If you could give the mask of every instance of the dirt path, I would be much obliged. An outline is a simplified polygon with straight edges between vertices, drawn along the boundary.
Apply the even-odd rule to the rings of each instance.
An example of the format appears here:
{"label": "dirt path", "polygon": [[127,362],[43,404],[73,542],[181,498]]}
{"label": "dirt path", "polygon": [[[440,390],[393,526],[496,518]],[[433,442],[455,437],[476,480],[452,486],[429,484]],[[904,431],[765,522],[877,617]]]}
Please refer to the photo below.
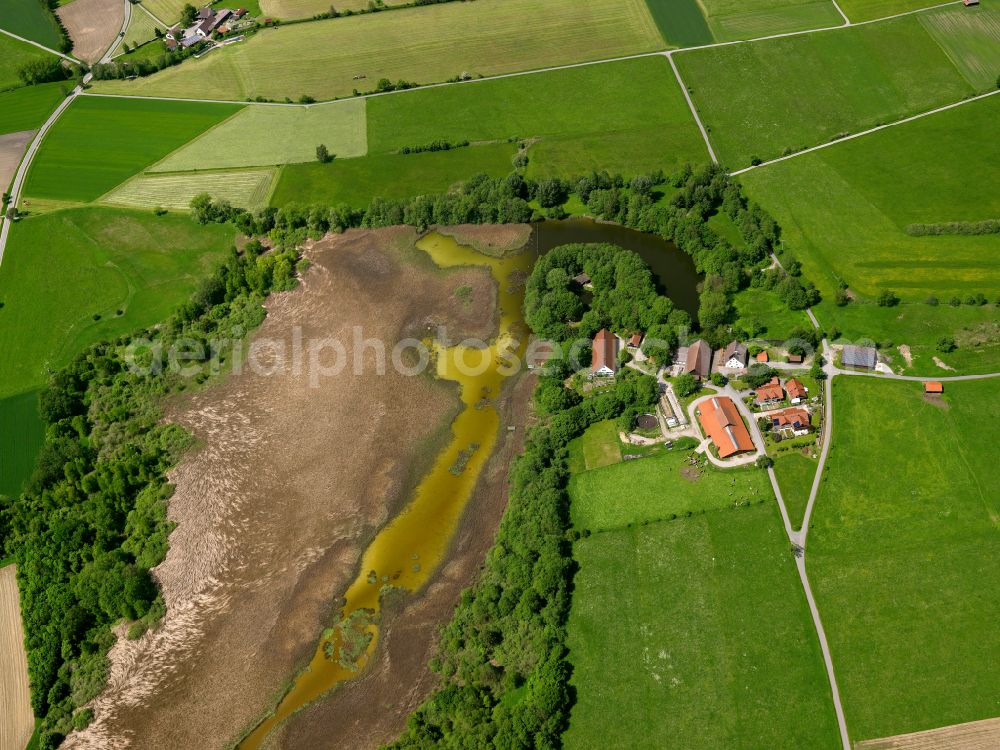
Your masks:
{"label": "dirt path", "polygon": [[[360,376],[348,369],[311,389],[307,367],[268,376],[245,371],[177,405],[171,417],[194,433],[202,444],[170,476],[177,488],[169,504],[169,517],[177,523],[166,560],[155,570],[169,609],[162,627],[135,642],[121,641],[113,648],[109,687],[94,703],[96,719],[88,730],[67,739],[66,748],[224,747],[266,710],[292,675],[312,656],[319,634],[331,621],[338,595],[355,576],[359,558],[377,528],[396,513],[438,450],[457,406],[454,386],[428,377],[405,377],[392,370],[376,376],[371,359]],[[495,327],[495,287],[485,268],[439,272],[426,256],[412,248],[414,229],[398,228],[373,232],[356,231],[318,243],[306,252],[313,263],[300,289],[270,297],[268,318],[253,339],[293,342],[295,326],[301,326],[303,340],[332,337],[343,342],[349,362],[357,349],[352,327],[363,326],[363,337],[393,343],[443,323],[456,335],[488,337]],[[469,285],[480,305],[469,306],[452,293],[458,285]]]}
{"label": "dirt path", "polygon": [[27,663],[24,648],[24,637],[19,604],[19,594],[13,564],[0,569],[0,747],[4,750],[23,750],[34,729],[34,718],[31,710],[28,686]]}
{"label": "dirt path", "polygon": [[88,63],[93,64],[102,58],[122,28],[125,11],[125,6],[121,0],[74,0],[73,2],[60,8],[56,12],[68,32],[73,43],[73,52],[76,57]]}

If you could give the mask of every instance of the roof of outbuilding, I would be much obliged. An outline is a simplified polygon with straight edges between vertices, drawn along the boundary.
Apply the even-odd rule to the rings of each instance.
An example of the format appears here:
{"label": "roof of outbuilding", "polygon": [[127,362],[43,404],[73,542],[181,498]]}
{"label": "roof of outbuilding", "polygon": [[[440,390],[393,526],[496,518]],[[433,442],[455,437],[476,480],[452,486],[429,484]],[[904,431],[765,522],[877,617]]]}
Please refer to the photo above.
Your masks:
{"label": "roof of outbuilding", "polygon": [[874,368],[877,362],[877,351],[872,347],[868,347],[852,345],[845,345],[842,352],[841,359],[843,365],[850,366],[858,366]]}

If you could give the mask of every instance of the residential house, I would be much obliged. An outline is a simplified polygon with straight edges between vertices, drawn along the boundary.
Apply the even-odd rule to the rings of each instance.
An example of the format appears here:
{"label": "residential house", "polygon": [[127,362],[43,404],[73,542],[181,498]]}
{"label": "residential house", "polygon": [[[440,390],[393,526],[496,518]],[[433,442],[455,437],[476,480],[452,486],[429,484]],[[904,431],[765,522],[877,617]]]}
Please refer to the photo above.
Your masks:
{"label": "residential house", "polygon": [[754,404],[759,407],[771,406],[784,400],[784,391],[779,379],[776,375],[767,383],[756,389],[755,394]]}
{"label": "residential house", "polygon": [[856,367],[870,369],[875,369],[877,362],[877,353],[875,348],[851,345],[844,345],[841,357],[842,365],[846,367]]}
{"label": "residential house", "polygon": [[706,341],[698,339],[687,348],[683,370],[683,374],[691,374],[700,380],[705,380],[709,378],[711,374],[712,357],[713,353],[711,348]]}
{"label": "residential house", "polygon": [[613,377],[618,369],[617,355],[618,341],[616,337],[606,329],[601,329],[593,339],[592,348],[592,356],[591,377]]}
{"label": "residential house", "polygon": [[729,397],[714,397],[700,404],[698,418],[704,432],[712,440],[721,458],[726,458],[735,454],[754,450],[753,442],[734,402]]}
{"label": "residential house", "polygon": [[790,430],[794,436],[800,436],[808,434],[811,430],[810,414],[805,408],[793,407],[768,415],[773,429],[779,431]]}
{"label": "residential house", "polygon": [[787,395],[791,404],[797,404],[806,400],[808,396],[808,389],[804,387],[802,383],[793,377],[785,382],[785,388]]}
{"label": "residential house", "polygon": [[732,341],[726,348],[723,355],[723,366],[729,369],[746,369],[748,362],[748,350],[745,345],[737,341]]}
{"label": "residential house", "polygon": [[943,394],[943,383],[936,381],[929,381],[924,383],[924,392],[927,394]]}
{"label": "residential house", "polygon": [[534,340],[529,345],[526,354],[526,361],[529,370],[536,370],[544,368],[547,363],[556,356],[556,347],[552,342],[544,340]]}

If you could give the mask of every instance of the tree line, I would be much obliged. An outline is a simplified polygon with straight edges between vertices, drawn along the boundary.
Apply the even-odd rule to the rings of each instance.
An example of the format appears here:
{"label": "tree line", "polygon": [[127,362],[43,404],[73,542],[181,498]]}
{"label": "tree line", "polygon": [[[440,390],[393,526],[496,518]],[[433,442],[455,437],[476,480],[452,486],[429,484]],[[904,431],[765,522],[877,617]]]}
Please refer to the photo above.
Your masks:
{"label": "tree line", "polygon": [[[106,653],[116,640],[111,628],[123,620],[129,623],[128,638],[138,637],[166,611],[149,571],[165,557],[172,525],[167,520],[166,503],[172,491],[165,475],[192,442],[180,427],[162,423],[164,397],[191,384],[166,367],[166,352],[178,338],[207,342],[217,337],[229,341],[234,330],[250,331],[262,322],[265,312],[261,303],[269,292],[293,287],[299,255],[291,250],[264,254],[262,244],[252,241],[241,255],[233,249],[224,264],[162,325],[141,332],[139,336],[164,346],[139,352],[142,372],[129,369],[129,336],[91,346],[53,376],[39,398],[40,413],[47,429],[36,467],[19,499],[0,498],[0,552],[16,561],[24,625],[32,708],[38,720],[39,749],[55,749],[71,729],[84,727],[93,716],[83,706],[104,688],[108,663]],[[223,363],[230,351],[216,352]]]}

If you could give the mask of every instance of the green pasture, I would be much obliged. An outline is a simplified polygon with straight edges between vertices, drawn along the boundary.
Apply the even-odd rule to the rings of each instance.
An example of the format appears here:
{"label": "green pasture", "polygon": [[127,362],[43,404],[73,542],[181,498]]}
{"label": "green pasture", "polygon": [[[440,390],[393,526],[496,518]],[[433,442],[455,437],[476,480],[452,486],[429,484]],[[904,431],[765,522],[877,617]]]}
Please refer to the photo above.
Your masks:
{"label": "green pasture", "polygon": [[[871,304],[851,304],[841,308],[825,301],[815,311],[820,324],[828,329],[836,325],[843,341],[857,342],[867,338],[883,345],[895,372],[929,377],[1000,371],[1000,308],[995,304],[951,307],[946,298],[934,307],[919,302],[904,303],[896,307],[886,308]],[[953,352],[940,352],[937,346],[939,339],[945,336],[953,338],[958,346]],[[899,345],[908,345],[913,361],[911,368],[898,351]],[[934,363],[935,356],[954,371],[945,370]]]}
{"label": "green pasture", "polygon": [[96,91],[180,97],[235,99],[262,96],[280,100],[308,95],[321,100],[350,95],[354,89],[372,90],[380,79],[404,80],[423,84],[448,80],[463,75],[493,75],[651,51],[665,46],[643,0],[550,0],[542,4],[534,0],[479,0],[474,3],[448,3],[292,25],[262,31],[243,43],[232,45],[204,57],[134,81],[100,81],[94,86]]}
{"label": "green pasture", "polygon": [[[716,510],[675,521],[597,533],[574,544],[574,555],[580,567],[575,577],[568,640],[576,699],[563,745],[569,750],[642,747],[719,749],[802,748],[834,750],[840,746],[830,692],[814,630],[775,503],[770,495],[764,503],[734,510]],[[665,479],[663,493],[672,493],[684,479]],[[622,465],[639,467],[644,461]]]}
{"label": "green pasture", "polygon": [[737,325],[743,330],[753,328],[761,332],[755,337],[770,340],[786,340],[793,329],[801,327],[810,328],[811,324],[805,311],[792,311],[778,296],[775,292],[756,288],[747,288],[737,293],[732,299],[737,315]]}
{"label": "green pasture", "polygon": [[355,208],[366,208],[373,197],[401,199],[420,194],[441,192],[479,172],[501,177],[513,170],[512,161],[517,149],[514,145],[502,143],[407,155],[383,154],[354,159],[338,159],[330,163],[290,164],[282,168],[277,185],[271,199],[272,205],[281,206],[289,203],[330,205],[345,203]]}
{"label": "green pasture", "polygon": [[59,49],[61,36],[54,14],[49,11],[45,3],[38,0],[0,0],[0,27],[17,35],[34,41],[53,49]]}
{"label": "green pasture", "polygon": [[264,166],[316,161],[316,145],[323,144],[338,158],[363,156],[367,152],[366,132],[365,99],[359,99],[308,108],[249,105],[152,167],[152,172]]}
{"label": "green pasture", "polygon": [[920,10],[938,3],[921,0],[838,0],[838,4],[853,23],[881,18],[903,13]]}
{"label": "green pasture", "polygon": [[708,24],[716,41],[729,41],[751,39],[777,34],[843,25],[844,21],[830,0],[699,0],[706,11]]}
{"label": "green pasture", "polygon": [[[34,46],[0,33],[0,92],[21,87],[23,83],[18,74],[19,70],[27,63],[33,60],[50,57],[49,53],[45,52]],[[0,117],[4,116],[0,112]]]}
{"label": "green pasture", "polygon": [[[723,470],[712,467],[690,466],[690,451],[672,451],[664,450],[649,457],[605,465],[600,462],[587,461],[587,471],[573,476],[570,487],[572,520],[576,527],[597,531],[621,528],[630,524],[667,520],[690,513],[756,503],[762,500],[772,503],[773,497],[766,472],[755,470]],[[617,431],[613,434],[617,448]],[[585,455],[589,444],[584,441]]]}
{"label": "green pasture", "polygon": [[[840,278],[863,300],[873,301],[884,287],[896,291],[904,300],[921,301],[933,294],[945,301],[955,294],[984,293],[993,301],[1000,292],[1000,235],[958,236],[911,236],[904,231],[909,224],[972,221],[1000,217],[1000,173],[992,166],[1000,162],[1000,139],[986,137],[1000,117],[1000,96],[992,97],[749,172],[740,177],[750,196],[771,212],[782,227],[786,248],[802,262],[804,275],[818,285],[826,300],[832,301]],[[845,311],[830,310],[828,317],[837,321]]]}
{"label": "green pasture", "polygon": [[129,22],[124,37],[118,39],[113,52],[114,56],[122,54],[126,43],[132,48],[150,41],[156,38],[155,31],[158,27],[161,31],[165,31],[164,25],[158,22],[140,5],[135,5],[132,9]]}
{"label": "green pasture", "polygon": [[813,481],[817,470],[818,461],[797,451],[790,451],[781,454],[774,462],[774,470],[793,529],[797,530],[801,527]]}
{"label": "green pasture", "polygon": [[[286,19],[308,18],[318,14],[328,12],[331,6],[328,0],[260,0],[261,13],[267,17]],[[371,0],[339,0],[335,6],[338,12],[367,10]],[[385,6],[389,7],[407,3],[412,0],[383,0]]]}
{"label": "green pasture", "polygon": [[167,25],[175,23],[180,19],[182,10],[188,0],[141,0],[142,6],[154,16]]}
{"label": "green pasture", "polygon": [[0,496],[16,497],[21,491],[23,483],[32,473],[36,457],[44,437],[44,426],[38,414],[38,391],[29,391],[24,393],[0,399]]}
{"label": "green pasture", "polygon": [[72,201],[90,201],[95,199],[237,111],[241,105],[216,104],[94,97],[79,97],[66,111],[48,133],[29,172],[25,192],[28,197]]}
{"label": "green pasture", "polygon": [[87,345],[105,338],[114,337],[163,320],[196,289],[198,283],[219,263],[234,239],[234,229],[227,225],[199,226],[183,215],[154,216],[151,212],[87,207],[56,212],[21,220],[12,229],[0,271],[0,288],[4,304],[0,311],[0,349],[18,356],[0,358],[0,397],[21,393],[45,383],[46,373],[60,367]]}
{"label": "green pasture", "polygon": [[715,41],[698,0],[646,0],[649,10],[665,41],[672,46],[681,47],[694,46],[711,43]]}
{"label": "green pasture", "polygon": [[723,163],[732,168],[748,166],[754,156],[764,160],[895,120],[960,100],[974,91],[916,17],[911,16],[887,22],[757,42],[686,52],[675,58]]}
{"label": "green pasture", "polygon": [[951,6],[919,15],[920,21],[974,88],[984,91],[995,87],[1000,73],[1000,7],[994,6],[959,7]]}
{"label": "green pasture", "polygon": [[570,458],[570,467],[572,472],[579,472],[613,465],[622,461],[622,447],[617,427],[613,419],[596,423],[591,426],[580,436],[571,441],[568,447]]}
{"label": "green pasture", "polygon": [[533,140],[529,173],[577,175],[596,168],[632,174],[663,168],[668,170],[688,161],[702,161],[707,153],[667,60],[655,57],[416,91],[368,100],[368,153],[396,151],[405,146],[421,146],[436,140],[503,141],[514,137]]}
{"label": "green pasture", "polygon": [[43,123],[64,97],[63,90],[68,90],[72,84],[70,82],[62,83],[53,83],[20,88],[0,94],[0,134],[3,134],[36,129]]}
{"label": "green pasture", "polygon": [[995,666],[1000,653],[1000,578],[996,575],[1000,548],[1000,480],[992,447],[1000,438],[1000,391],[997,380],[946,383],[943,403],[929,403],[923,396],[921,384],[839,376],[833,383],[836,416],[826,471],[812,518],[809,548],[810,577],[830,645],[851,738],[863,740],[992,717],[999,713]]}

